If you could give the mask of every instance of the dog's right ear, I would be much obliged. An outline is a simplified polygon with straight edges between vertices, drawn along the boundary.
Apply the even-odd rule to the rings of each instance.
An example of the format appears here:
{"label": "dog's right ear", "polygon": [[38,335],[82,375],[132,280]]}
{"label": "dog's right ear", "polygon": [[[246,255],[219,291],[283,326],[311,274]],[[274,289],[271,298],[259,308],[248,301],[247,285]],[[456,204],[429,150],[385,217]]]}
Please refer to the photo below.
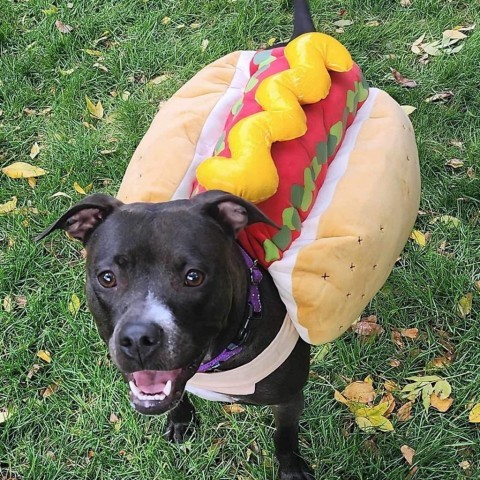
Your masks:
{"label": "dog's right ear", "polygon": [[112,196],[101,194],[94,194],[79,202],[71,208],[56,221],[34,239],[35,241],[39,241],[56,229],[63,229],[74,238],[81,241],[85,245],[90,235],[100,223],[106,219],[115,209],[124,204]]}

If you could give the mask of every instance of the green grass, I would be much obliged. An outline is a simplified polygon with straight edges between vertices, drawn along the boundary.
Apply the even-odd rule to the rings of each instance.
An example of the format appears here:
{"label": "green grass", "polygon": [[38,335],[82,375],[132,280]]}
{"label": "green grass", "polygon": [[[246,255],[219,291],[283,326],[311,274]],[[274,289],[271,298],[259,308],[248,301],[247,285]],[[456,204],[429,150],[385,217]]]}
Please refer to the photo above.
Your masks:
{"label": "green grass", "polygon": [[[168,445],[161,436],[165,418],[145,418],[133,412],[128,404],[127,389],[109,360],[85,306],[82,249],[59,234],[37,245],[31,239],[80,197],[72,187],[75,181],[84,186],[93,182],[93,191],[115,194],[132,153],[151,122],[158,105],[204,65],[233,50],[256,48],[272,37],[286,41],[290,33],[291,15],[284,1],[96,1],[59,2],[57,14],[46,15],[50,1],[0,1],[0,166],[27,160],[34,141],[42,147],[33,162],[49,171],[34,190],[23,181],[0,176],[0,204],[17,195],[19,211],[0,217],[0,302],[7,296],[25,295],[27,306],[7,312],[0,305],[0,408],[8,407],[13,415],[0,426],[0,468],[25,479],[270,479],[276,474],[272,442],[273,422],[268,408],[247,408],[244,414],[227,416],[218,404],[195,400],[202,425],[184,446]],[[469,25],[480,18],[480,5],[474,1],[413,0],[410,8],[402,8],[399,1],[314,0],[312,8],[319,30],[336,35],[350,50],[372,85],[386,90],[400,103],[418,107],[411,116],[416,132],[421,160],[423,189],[418,229],[432,233],[425,249],[409,243],[387,283],[365,312],[377,314],[386,331],[377,341],[362,343],[352,332],[341,337],[322,361],[312,364],[313,377],[306,390],[307,405],[301,428],[302,452],[317,471],[317,478],[351,480],[404,479],[409,471],[399,449],[405,443],[416,450],[417,479],[480,478],[480,430],[468,421],[467,404],[480,401],[480,297],[473,284],[480,279],[480,104],[478,70],[480,63],[480,25],[471,33],[458,54],[433,58],[423,66],[409,47],[424,32],[428,41],[440,39],[443,31],[456,25]],[[402,424],[393,417],[395,432],[370,435],[358,430],[346,408],[333,400],[333,389],[343,389],[349,379],[359,380],[371,374],[377,386],[386,378],[404,385],[406,376],[423,373],[428,362],[445,352],[443,330],[456,350],[453,363],[438,373],[452,382],[455,403],[444,415],[415,404],[411,421]],[[390,339],[391,328],[418,327],[422,335],[401,350]],[[111,121],[95,122],[88,117],[84,95],[102,102]],[[472,314],[459,319],[455,305],[466,292],[474,292]],[[417,88],[405,90],[391,80],[390,67],[419,82]],[[453,99],[446,104],[425,103],[426,98],[445,89],[454,91]],[[354,24],[337,34],[333,25],[342,7]],[[461,219],[458,229],[431,222],[435,216],[446,214]],[[75,292],[83,302],[79,314],[71,315],[67,303]],[[58,18],[75,28],[69,35],[61,34],[53,25]],[[443,164],[451,158],[461,158],[465,166],[453,171]],[[50,350],[53,360],[49,365],[35,357],[38,350]],[[159,86],[147,85],[146,81],[163,73],[171,76]],[[41,396],[42,389],[58,381],[59,389],[47,399]],[[26,115],[24,108],[39,110],[51,107],[50,115]],[[102,50],[101,61],[81,49]],[[121,426],[108,421],[112,411],[121,419]],[[447,256],[437,253],[441,242],[447,241]],[[42,366],[29,380],[27,374],[35,363]],[[108,68],[106,73],[92,66],[97,60]],[[389,367],[389,358],[398,358],[400,367]],[[203,39],[211,41],[204,53],[200,47]],[[471,463],[467,471],[458,466],[463,460]],[[51,196],[61,190],[73,198]],[[86,129],[83,120],[94,124],[96,129]],[[120,98],[123,91],[132,93],[126,101]],[[451,145],[451,140],[462,141],[462,147]],[[166,26],[160,21],[167,16],[172,20]],[[108,30],[107,39],[96,42]],[[375,19],[379,26],[365,25]]]}

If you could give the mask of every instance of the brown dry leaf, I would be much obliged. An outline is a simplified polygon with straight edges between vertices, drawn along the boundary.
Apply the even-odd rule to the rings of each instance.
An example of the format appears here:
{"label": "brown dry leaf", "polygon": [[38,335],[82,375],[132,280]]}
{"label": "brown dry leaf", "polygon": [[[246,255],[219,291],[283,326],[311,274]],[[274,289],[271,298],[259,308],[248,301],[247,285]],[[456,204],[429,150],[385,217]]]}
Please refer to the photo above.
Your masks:
{"label": "brown dry leaf", "polygon": [[445,162],[445,166],[449,166],[455,169],[458,169],[464,166],[464,162],[463,161],[459,159],[454,158]]}
{"label": "brown dry leaf", "polygon": [[109,420],[111,423],[115,423],[119,421],[119,420],[118,416],[114,413],[112,412],[109,418]]}
{"label": "brown dry leaf", "polygon": [[417,86],[417,84],[415,80],[409,79],[405,77],[399,72],[396,70],[391,68],[392,75],[396,83],[403,87],[409,88],[413,88]]}
{"label": "brown dry leaf", "polygon": [[49,352],[45,350],[41,350],[37,352],[36,356],[38,357],[47,363],[51,363],[52,360],[50,352]]}
{"label": "brown dry leaf", "polygon": [[446,412],[450,408],[453,403],[453,399],[451,397],[445,398],[447,399],[442,399],[434,393],[433,392],[430,396],[430,405],[434,408],[438,410],[440,412]]}
{"label": "brown dry leaf", "polygon": [[342,393],[348,400],[356,402],[365,404],[373,402],[376,395],[375,391],[373,387],[370,383],[363,381],[358,381],[352,383],[346,387]]}
{"label": "brown dry leaf", "polygon": [[162,74],[152,79],[147,83],[150,85],[158,85],[162,83],[171,78],[171,75],[169,74]]}
{"label": "brown dry leaf", "polygon": [[246,410],[241,405],[237,404],[230,404],[226,405],[223,405],[223,409],[225,413],[230,414],[239,414],[244,412]]}
{"label": "brown dry leaf", "polygon": [[361,336],[368,337],[375,335],[378,335],[384,332],[384,330],[377,322],[377,317],[374,315],[369,315],[371,316],[361,318],[359,321],[352,326],[352,331],[356,333]]}
{"label": "brown dry leaf", "polygon": [[445,91],[434,95],[425,99],[425,102],[430,103],[438,102],[440,103],[444,103],[448,101],[453,97],[454,93],[451,91]]}
{"label": "brown dry leaf", "polygon": [[452,363],[451,357],[450,359],[445,356],[441,356],[443,357],[436,357],[432,360],[429,362],[428,366],[429,368],[440,369],[444,368]]}
{"label": "brown dry leaf", "polygon": [[41,394],[43,398],[47,398],[53,394],[58,388],[58,384],[54,382],[55,383],[53,383],[43,390]]}
{"label": "brown dry leaf", "polygon": [[407,329],[400,329],[400,335],[411,339],[415,339],[417,338],[419,334],[419,330],[416,328],[409,328]]}
{"label": "brown dry leaf", "polygon": [[17,205],[17,197],[13,195],[12,199],[2,204],[0,204],[0,215],[3,215],[11,212],[15,210]]}
{"label": "brown dry leaf", "polygon": [[15,303],[17,304],[18,308],[22,309],[25,308],[28,302],[27,298],[25,296],[21,295],[15,295],[14,298]]}
{"label": "brown dry leaf", "polygon": [[56,20],[55,25],[56,27],[61,33],[66,34],[70,33],[73,29],[71,26],[66,24],[60,20]]}
{"label": "brown dry leaf", "polygon": [[394,328],[392,328],[392,339],[396,345],[400,347],[400,348],[404,348],[405,346],[405,345],[401,337],[400,331],[398,329]]}
{"label": "brown dry leaf", "polygon": [[380,402],[381,403],[388,403],[389,405],[388,409],[387,410],[384,414],[385,417],[389,417],[393,412],[394,408],[395,410],[396,403],[392,393],[388,392],[383,395],[383,396]]}
{"label": "brown dry leaf", "polygon": [[475,179],[476,177],[475,171],[473,167],[469,167],[466,172],[468,177],[471,179]]}
{"label": "brown dry leaf", "polygon": [[29,155],[31,159],[33,159],[39,154],[40,150],[40,148],[37,142],[35,142],[31,148],[30,155]]}
{"label": "brown dry leaf", "polygon": [[23,178],[38,177],[46,174],[47,172],[41,168],[32,165],[28,163],[22,162],[15,162],[10,165],[4,168],[2,168],[2,172],[9,177],[14,179]]}
{"label": "brown dry leaf", "polygon": [[393,358],[389,360],[388,363],[390,366],[395,368],[400,366],[401,364],[401,362],[397,359]]}
{"label": "brown dry leaf", "polygon": [[393,391],[398,390],[398,387],[397,383],[391,380],[386,380],[384,383],[384,387],[386,391],[391,392],[395,392]]}
{"label": "brown dry leaf", "polygon": [[407,445],[403,445],[400,450],[401,450],[403,456],[407,462],[410,466],[413,465],[413,458],[415,454],[415,450]]}
{"label": "brown dry leaf", "polygon": [[42,366],[38,364],[34,364],[27,374],[27,378],[30,379],[42,368]]}
{"label": "brown dry leaf", "polygon": [[464,318],[468,316],[471,312],[473,299],[473,294],[474,293],[470,292],[463,296],[462,296],[457,306],[457,313],[459,317]]}
{"label": "brown dry leaf", "polygon": [[411,413],[413,405],[413,401],[409,401],[399,408],[397,412],[397,420],[401,422],[405,422],[411,419],[412,417]]}

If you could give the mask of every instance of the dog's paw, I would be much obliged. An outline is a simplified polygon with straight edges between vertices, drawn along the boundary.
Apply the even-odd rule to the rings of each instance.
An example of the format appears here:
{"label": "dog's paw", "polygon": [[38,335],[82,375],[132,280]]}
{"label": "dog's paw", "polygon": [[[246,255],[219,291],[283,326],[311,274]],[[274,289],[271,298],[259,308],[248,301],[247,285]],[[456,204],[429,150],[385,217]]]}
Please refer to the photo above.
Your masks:
{"label": "dog's paw", "polygon": [[175,422],[169,419],[165,430],[164,437],[170,442],[179,444],[184,442],[193,432],[197,423],[193,420],[188,422]]}
{"label": "dog's paw", "polygon": [[295,461],[291,462],[289,466],[280,469],[280,480],[316,480],[313,472],[304,460],[300,457],[296,457]]}

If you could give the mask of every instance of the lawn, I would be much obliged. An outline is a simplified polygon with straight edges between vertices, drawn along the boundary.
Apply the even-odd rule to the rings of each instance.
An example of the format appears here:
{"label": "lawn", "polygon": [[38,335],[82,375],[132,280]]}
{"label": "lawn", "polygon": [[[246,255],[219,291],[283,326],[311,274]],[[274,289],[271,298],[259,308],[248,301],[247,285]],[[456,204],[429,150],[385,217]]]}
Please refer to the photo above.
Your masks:
{"label": "lawn", "polygon": [[[0,205],[17,196],[17,209],[0,216],[0,478],[61,480],[82,479],[272,479],[277,472],[272,443],[273,421],[268,408],[246,407],[241,413],[226,413],[220,405],[196,399],[201,424],[190,441],[180,446],[168,444],[161,436],[165,419],[141,417],[129,407],[126,388],[108,357],[85,305],[83,248],[59,233],[36,245],[32,238],[83,196],[81,189],[115,194],[132,153],[146,131],[158,107],[200,68],[232,50],[261,48],[271,39],[288,40],[292,18],[286,1],[219,0],[117,1],[74,0],[52,4],[46,0],[0,0],[0,168],[17,161],[27,161],[48,171],[35,185],[0,174]],[[388,281],[367,308],[365,315],[375,315],[384,332],[367,340],[350,331],[325,350],[314,349],[301,432],[301,449],[319,478],[350,480],[404,479],[414,474],[399,450],[404,444],[414,449],[415,477],[421,479],[480,479],[480,429],[469,421],[469,410],[480,401],[480,104],[478,68],[480,64],[480,25],[464,32],[466,36],[447,49],[435,44],[447,29],[473,26],[480,18],[480,4],[473,0],[344,0],[312,0],[312,11],[319,30],[334,35],[347,46],[371,85],[385,90],[402,105],[417,107],[410,116],[418,141],[423,184],[420,212],[415,229],[427,236],[425,246],[410,240]],[[391,418],[394,432],[362,432],[348,409],[334,399],[334,392],[369,375],[380,395],[385,381],[395,382],[396,409]],[[407,402],[398,391],[408,383],[407,376],[438,375],[451,383],[453,404],[446,413],[425,409],[420,398],[414,403],[409,421],[399,421],[398,408]],[[103,119],[94,119],[87,110],[85,96],[104,107]],[[417,83],[410,89],[392,78],[391,68]],[[411,52],[412,44],[424,34],[417,53]],[[39,351],[49,351],[50,358],[37,357]],[[78,295],[79,307],[71,299]]]}

